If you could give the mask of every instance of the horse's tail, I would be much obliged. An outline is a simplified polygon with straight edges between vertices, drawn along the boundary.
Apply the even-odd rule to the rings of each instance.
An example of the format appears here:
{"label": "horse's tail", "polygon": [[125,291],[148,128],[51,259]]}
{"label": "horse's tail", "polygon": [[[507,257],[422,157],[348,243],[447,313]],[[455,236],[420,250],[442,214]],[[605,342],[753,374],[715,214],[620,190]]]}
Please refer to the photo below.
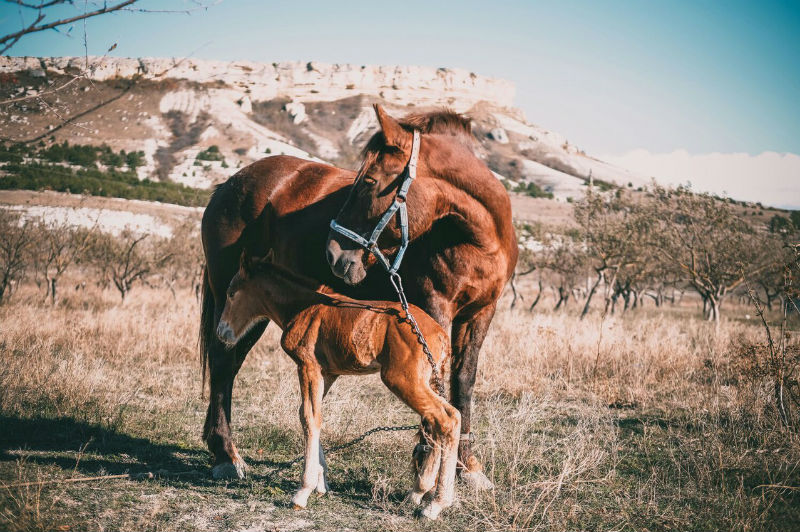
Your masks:
{"label": "horse's tail", "polygon": [[206,377],[209,370],[209,349],[215,334],[214,319],[215,303],[214,296],[211,290],[208,273],[208,267],[207,264],[203,271],[202,292],[202,305],[199,335],[199,345],[200,349],[202,370],[201,393],[205,390]]}

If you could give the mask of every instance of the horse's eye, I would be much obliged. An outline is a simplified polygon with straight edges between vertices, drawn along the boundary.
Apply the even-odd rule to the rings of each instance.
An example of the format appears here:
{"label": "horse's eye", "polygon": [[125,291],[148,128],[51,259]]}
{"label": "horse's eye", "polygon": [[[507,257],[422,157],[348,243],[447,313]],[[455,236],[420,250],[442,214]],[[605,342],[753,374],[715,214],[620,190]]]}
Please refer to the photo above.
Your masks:
{"label": "horse's eye", "polygon": [[376,179],[370,176],[365,176],[363,180],[364,184],[368,186],[373,186],[377,183]]}

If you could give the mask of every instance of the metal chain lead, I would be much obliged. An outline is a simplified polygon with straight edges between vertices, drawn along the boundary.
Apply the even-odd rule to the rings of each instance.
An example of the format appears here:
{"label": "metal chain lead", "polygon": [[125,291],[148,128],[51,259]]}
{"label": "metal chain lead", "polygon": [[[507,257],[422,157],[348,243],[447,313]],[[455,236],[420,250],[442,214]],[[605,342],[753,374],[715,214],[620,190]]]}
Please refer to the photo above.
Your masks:
{"label": "metal chain lead", "polygon": [[[381,426],[371,429],[359,436],[345,443],[333,447],[327,450],[323,447],[324,454],[329,455],[348,448],[360,443],[373,434],[379,432],[389,432],[417,430],[421,427],[418,423],[413,425],[391,426]],[[304,455],[300,455],[294,459],[276,464],[272,470],[275,472],[290,468],[291,466],[304,460]]]}
{"label": "metal chain lead", "polygon": [[410,310],[408,302],[404,292],[400,275],[395,271],[390,274],[390,280],[398,296],[399,300],[407,319],[419,341],[432,369],[432,376],[437,392],[441,397],[446,399],[444,386],[432,354],[428,345],[413,315]]}

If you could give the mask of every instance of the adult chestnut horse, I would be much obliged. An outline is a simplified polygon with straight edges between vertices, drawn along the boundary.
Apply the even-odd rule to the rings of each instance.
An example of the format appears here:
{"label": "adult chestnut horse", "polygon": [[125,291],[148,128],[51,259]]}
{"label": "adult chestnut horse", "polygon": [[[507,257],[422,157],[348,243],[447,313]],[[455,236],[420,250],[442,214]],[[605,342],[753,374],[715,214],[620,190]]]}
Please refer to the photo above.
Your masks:
{"label": "adult chestnut horse", "polygon": [[[367,144],[364,161],[359,173],[287,156],[269,157],[245,167],[216,189],[203,216],[202,233],[206,259],[201,326],[201,352],[210,377],[210,401],[203,434],[216,462],[212,471],[215,477],[244,476],[245,466],[232,441],[230,423],[233,380],[247,354],[264,331],[266,322],[255,327],[233,348],[226,348],[214,334],[225,303],[227,287],[238,269],[242,249],[257,258],[273,248],[278,265],[331,286],[335,291],[356,299],[391,300],[396,298],[383,268],[373,267],[375,259],[349,239],[327,229],[332,219],[361,234],[371,231],[394,197],[411,154],[413,130],[421,132],[417,177],[407,194],[410,244],[400,269],[409,301],[423,309],[451,333],[452,355],[451,403],[462,413],[462,439],[459,446],[462,478],[480,487],[489,483],[472,453],[469,436],[472,395],[479,353],[503,288],[515,268],[518,250],[511,220],[510,202],[503,186],[473,153],[469,119],[448,111],[411,115],[398,122],[377,105],[375,109],[381,129]],[[390,256],[401,239],[397,222],[390,223],[377,242],[381,250]]]}

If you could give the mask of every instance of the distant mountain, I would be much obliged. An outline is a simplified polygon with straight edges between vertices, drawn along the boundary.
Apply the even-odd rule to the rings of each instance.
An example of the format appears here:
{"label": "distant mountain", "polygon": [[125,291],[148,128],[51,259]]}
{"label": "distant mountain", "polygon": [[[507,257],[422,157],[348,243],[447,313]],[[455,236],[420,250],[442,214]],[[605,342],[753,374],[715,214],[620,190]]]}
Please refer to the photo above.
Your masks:
{"label": "distant mountain", "polygon": [[487,78],[464,70],[407,66],[364,66],[309,63],[282,63],[224,62],[189,59],[147,59],[87,58],[78,58],[0,57],[0,101],[14,100],[0,107],[0,140],[106,145],[115,150],[145,151],[145,165],[138,169],[139,177],[172,181],[203,189],[225,179],[242,166],[267,155],[283,153],[326,161],[340,166],[356,168],[362,146],[378,127],[371,105],[380,101],[395,116],[445,105],[472,117],[476,152],[507,186],[534,194],[548,193],[561,200],[579,197],[588,181],[638,186],[647,182],[643,177],[587,155],[561,135],[529,123],[520,110],[513,107],[514,87],[509,81]]}

